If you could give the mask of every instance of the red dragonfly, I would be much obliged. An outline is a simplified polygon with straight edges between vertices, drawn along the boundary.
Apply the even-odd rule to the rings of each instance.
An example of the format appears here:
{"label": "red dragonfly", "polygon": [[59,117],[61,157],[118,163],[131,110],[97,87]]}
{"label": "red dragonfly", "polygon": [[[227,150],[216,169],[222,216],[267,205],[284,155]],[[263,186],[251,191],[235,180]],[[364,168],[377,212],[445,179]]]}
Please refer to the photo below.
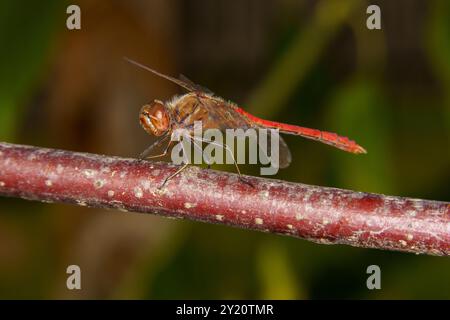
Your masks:
{"label": "red dragonfly", "polygon": [[[233,103],[216,96],[209,90],[199,85],[195,84],[183,75],[178,78],[168,76],[130,59],[124,58],[129,62],[152,73],[170,81],[184,88],[188,93],[181,96],[176,96],[171,100],[164,103],[157,99],[141,108],[139,119],[141,125],[146,132],[160,138],[140,155],[141,159],[155,158],[165,156],[169,149],[172,141],[170,140],[162,153],[154,156],[148,156],[153,149],[169,139],[173,131],[180,128],[192,130],[195,121],[202,121],[202,129],[241,129],[256,128],[278,129],[282,133],[295,135],[321,142],[351,153],[358,154],[366,153],[366,150],[355,142],[345,137],[340,136],[334,133],[261,119],[245,111]],[[291,162],[291,154],[287,145],[281,137],[279,137],[279,168],[286,168]],[[161,186],[187,167],[187,161],[181,168],[164,180]],[[201,148],[201,142],[214,143],[214,141],[197,140],[191,139],[195,148]],[[234,161],[240,178],[245,182],[235,161]],[[220,145],[226,148],[226,145]]]}

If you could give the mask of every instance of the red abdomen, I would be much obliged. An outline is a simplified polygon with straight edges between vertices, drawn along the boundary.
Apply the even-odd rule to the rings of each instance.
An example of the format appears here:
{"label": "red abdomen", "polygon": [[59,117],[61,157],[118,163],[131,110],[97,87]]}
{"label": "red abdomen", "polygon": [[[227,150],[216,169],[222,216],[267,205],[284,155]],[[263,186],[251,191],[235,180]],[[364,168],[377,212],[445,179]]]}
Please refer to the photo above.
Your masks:
{"label": "red abdomen", "polygon": [[356,142],[345,137],[340,136],[335,133],[314,129],[292,125],[266,120],[256,117],[240,108],[236,107],[236,111],[247,118],[255,124],[264,127],[278,129],[283,133],[296,135],[321,142],[335,147],[345,151],[357,154],[368,153],[365,149],[356,143]]}

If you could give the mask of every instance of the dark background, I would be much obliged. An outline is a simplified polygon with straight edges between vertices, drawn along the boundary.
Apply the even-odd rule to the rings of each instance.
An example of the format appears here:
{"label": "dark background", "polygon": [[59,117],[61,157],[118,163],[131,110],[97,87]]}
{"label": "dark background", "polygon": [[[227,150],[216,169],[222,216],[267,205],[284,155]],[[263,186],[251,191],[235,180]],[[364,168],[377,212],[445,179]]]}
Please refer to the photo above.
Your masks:
{"label": "dark background", "polygon": [[[306,1],[210,0],[179,1],[173,0],[137,1],[24,1],[2,0],[0,6],[0,135],[2,141],[129,157],[135,157],[153,141],[140,127],[137,118],[140,106],[156,98],[163,100],[183,91],[170,83],[125,63],[122,57],[127,56],[168,74],[182,73],[227,99],[233,100],[255,115],[269,119],[334,131],[354,139],[369,151],[368,155],[357,156],[293,136],[285,137],[293,153],[293,164],[275,177],[284,180],[371,192],[446,201],[450,201],[450,2],[443,0],[405,0],[387,1],[339,0]],[[168,220],[164,218],[63,205],[37,203],[3,198],[0,202],[0,298],[234,298],[302,299],[307,298],[450,298],[450,259],[338,246],[325,246],[285,237],[193,222]],[[78,264],[82,271],[82,290],[75,292],[66,289],[66,266]],[[382,290],[369,291],[366,287],[366,267],[372,264],[380,265],[382,273]],[[81,6],[81,30],[66,30],[66,8],[70,3]],[[382,12],[382,30],[368,30],[366,9],[369,4],[379,4]],[[242,168],[246,174],[259,174],[257,165]],[[233,166],[221,166],[216,169],[233,171]]]}

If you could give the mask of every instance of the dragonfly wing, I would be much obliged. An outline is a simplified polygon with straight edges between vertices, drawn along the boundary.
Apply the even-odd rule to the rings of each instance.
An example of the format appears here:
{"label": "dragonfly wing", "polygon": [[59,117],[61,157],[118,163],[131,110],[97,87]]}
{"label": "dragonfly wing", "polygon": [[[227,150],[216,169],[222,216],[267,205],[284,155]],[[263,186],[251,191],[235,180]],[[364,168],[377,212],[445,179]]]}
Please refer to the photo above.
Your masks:
{"label": "dragonfly wing", "polygon": [[[256,130],[256,134],[251,134],[245,135],[245,138],[248,139],[248,143],[246,146],[246,153],[251,152],[257,152],[258,162],[264,165],[272,164],[273,165],[277,164],[278,168],[285,168],[289,166],[292,159],[290,150],[286,143],[279,133],[266,128],[256,127],[251,128]],[[279,141],[274,141],[274,145],[278,146],[278,150],[272,148],[272,141],[273,137]],[[250,154],[245,158],[250,160]],[[253,148],[249,145],[257,146],[257,148],[253,147]]]}
{"label": "dragonfly wing", "polygon": [[178,79],[193,89],[192,91],[199,91],[210,95],[214,95],[214,93],[209,89],[205,87],[195,83],[185,76],[186,75],[180,74]]}
{"label": "dragonfly wing", "polygon": [[[124,57],[125,60],[132,64],[133,64],[138,67],[148,71],[160,77],[170,81],[191,92],[196,91],[198,91],[197,85],[196,85],[191,81],[188,79],[184,77],[184,79],[178,79],[159,72],[149,67],[131,59]],[[184,81],[187,79],[189,81]]]}
{"label": "dragonfly wing", "polygon": [[[227,129],[240,129],[244,130],[252,128],[257,130],[256,137],[251,135],[245,135],[249,140],[257,146],[259,146],[258,155],[260,157],[261,163],[268,163],[275,156],[272,152],[271,143],[271,130],[255,124],[251,122],[248,118],[238,112],[234,108],[224,101],[211,101],[211,99],[202,99],[202,105],[206,110],[207,117],[202,119],[204,127],[204,129],[212,128],[216,128],[225,133]],[[287,145],[281,136],[277,135],[278,139],[279,167],[284,168],[288,167],[291,162],[291,154]],[[267,139],[259,139],[260,134],[259,129],[265,129],[266,131],[264,138]],[[262,145],[263,141],[267,141]]]}
{"label": "dragonfly wing", "polygon": [[292,160],[292,158],[290,150],[288,146],[284,140],[280,135],[279,138],[279,152],[280,156],[279,163],[280,168],[285,168],[289,166]]}
{"label": "dragonfly wing", "polygon": [[262,131],[259,135],[258,143],[259,147],[259,153],[260,157],[265,158],[266,162],[272,158],[276,157],[276,150],[272,150],[272,137],[276,137],[278,140],[278,152],[279,156],[278,161],[279,168],[285,168],[289,166],[292,160],[291,152],[288,146],[282,137],[278,132],[273,132],[269,129],[263,128],[258,128],[265,130],[266,134],[266,138],[261,140]]}
{"label": "dragonfly wing", "polygon": [[[185,127],[193,127],[194,121],[201,121],[203,131],[210,129],[217,129],[226,134],[228,129],[233,129],[232,136],[226,135],[222,142],[227,143],[228,139],[242,138],[247,139],[245,153],[247,156],[249,152],[257,152],[257,155],[253,154],[246,157],[248,159],[253,159],[257,158],[261,164],[265,165],[270,163],[274,163],[274,157],[278,157],[278,168],[286,168],[291,162],[291,154],[288,147],[282,138],[277,133],[278,143],[278,154],[275,153],[276,150],[271,150],[272,137],[275,131],[256,124],[251,121],[244,115],[236,111],[237,109],[229,103],[217,98],[209,97],[194,96],[191,105],[195,105],[191,109],[196,110],[187,116],[183,125]],[[245,131],[252,128],[253,132]],[[235,144],[234,150],[238,146]]]}

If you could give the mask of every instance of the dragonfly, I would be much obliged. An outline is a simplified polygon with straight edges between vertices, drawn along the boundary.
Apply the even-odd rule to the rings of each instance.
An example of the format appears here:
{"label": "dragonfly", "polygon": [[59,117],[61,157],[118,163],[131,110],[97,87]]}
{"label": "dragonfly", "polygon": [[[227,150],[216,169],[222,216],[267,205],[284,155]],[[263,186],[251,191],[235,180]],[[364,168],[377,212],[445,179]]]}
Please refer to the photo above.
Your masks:
{"label": "dragonfly", "polygon": [[[253,128],[278,129],[281,133],[299,136],[317,141],[354,154],[363,154],[367,153],[365,149],[352,140],[331,132],[262,119],[247,112],[236,104],[214,95],[210,90],[193,82],[186,77],[181,75],[177,78],[161,73],[147,66],[128,58],[124,57],[126,61],[153,74],[172,82],[184,89],[188,92],[180,96],[176,96],[170,100],[165,102],[156,99],[152,102],[143,106],[139,114],[139,120],[142,127],[148,134],[157,137],[156,141],[140,154],[139,159],[151,159],[166,156],[173,141],[170,138],[175,129],[185,129],[192,130],[196,121],[201,121],[203,129],[218,129],[222,131],[229,129],[246,129]],[[291,154],[288,146],[280,135],[279,140],[279,168],[285,168],[289,166],[292,160]],[[203,142],[215,144],[219,143],[192,136],[190,138],[195,148],[200,149]],[[160,188],[186,168],[190,164],[186,161],[179,169],[164,180]],[[155,148],[161,146],[164,142],[168,142],[162,153],[155,155],[150,155]],[[237,172],[241,181],[251,185],[243,177],[235,159],[232,155]],[[228,152],[233,153],[225,143],[221,145]]]}

